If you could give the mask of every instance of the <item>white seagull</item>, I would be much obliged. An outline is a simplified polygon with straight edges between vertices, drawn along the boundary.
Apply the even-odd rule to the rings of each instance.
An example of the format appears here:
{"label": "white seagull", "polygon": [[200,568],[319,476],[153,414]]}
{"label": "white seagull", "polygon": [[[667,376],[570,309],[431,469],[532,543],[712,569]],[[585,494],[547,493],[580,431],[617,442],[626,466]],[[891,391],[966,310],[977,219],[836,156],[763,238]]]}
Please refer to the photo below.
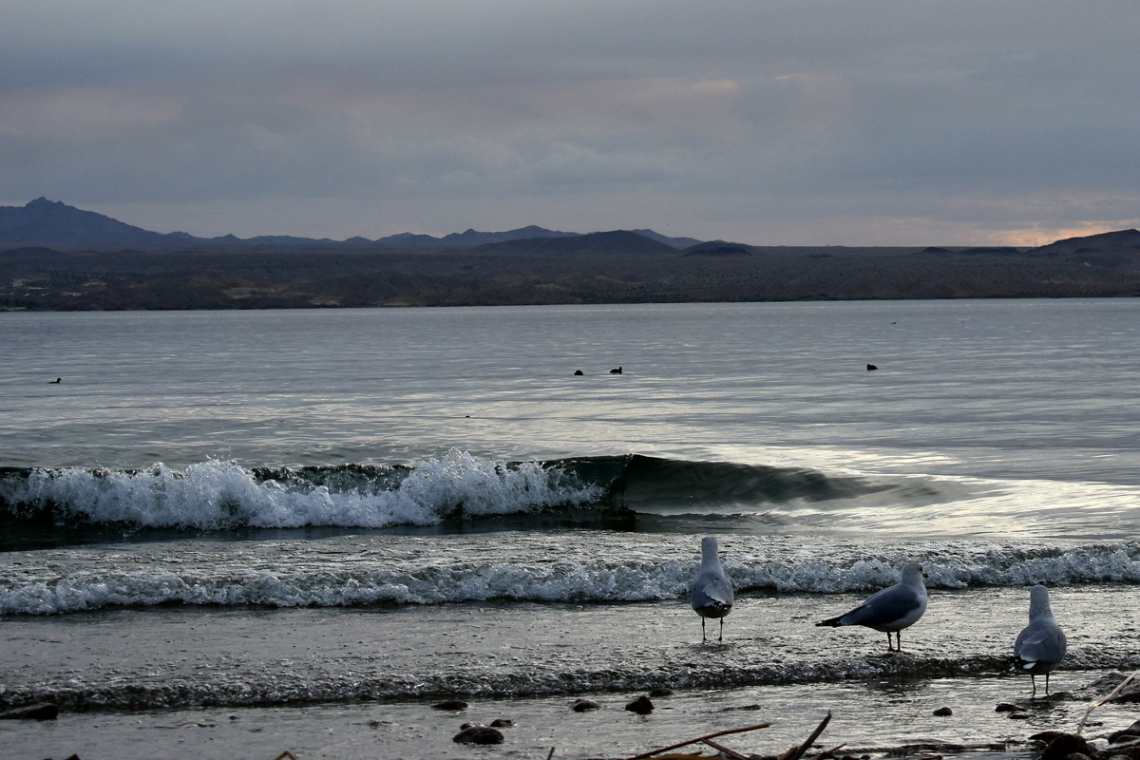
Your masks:
{"label": "white seagull", "polygon": [[723,641],[723,618],[728,615],[732,608],[734,600],[732,585],[724,573],[719,558],[716,538],[710,536],[702,539],[702,557],[700,570],[693,585],[691,607],[700,615],[702,624],[702,644],[705,640],[705,618],[720,618],[720,634],[719,641]]}
{"label": "white seagull", "polygon": [[1031,674],[1034,697],[1036,693],[1035,675],[1044,673],[1046,681],[1046,694],[1049,694],[1049,674],[1064,658],[1067,648],[1066,636],[1056,622],[1051,612],[1047,588],[1041,585],[1036,585],[1030,590],[1029,624],[1019,633],[1014,646],[1015,669]]}
{"label": "white seagull", "polygon": [[[862,625],[888,634],[888,650],[901,652],[901,630],[911,626],[921,618],[927,606],[927,593],[923,580],[922,565],[909,563],[903,567],[901,582],[873,594],[860,606],[842,615],[822,621],[815,625],[833,627],[853,625]],[[892,645],[891,632],[896,633],[898,644],[897,650]]]}

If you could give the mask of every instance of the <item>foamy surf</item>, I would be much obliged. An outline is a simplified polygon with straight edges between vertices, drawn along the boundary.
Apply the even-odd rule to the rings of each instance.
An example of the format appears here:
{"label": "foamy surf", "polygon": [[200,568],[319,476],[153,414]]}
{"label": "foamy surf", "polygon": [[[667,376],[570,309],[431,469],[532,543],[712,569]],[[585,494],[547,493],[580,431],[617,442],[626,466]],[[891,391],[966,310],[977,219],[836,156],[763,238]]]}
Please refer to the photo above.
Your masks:
{"label": "foamy surf", "polygon": [[58,522],[78,521],[99,524],[122,524],[140,528],[219,530],[238,528],[292,528],[308,526],[383,528],[395,525],[433,525],[450,516],[482,516],[516,514],[563,506],[580,506],[597,500],[603,493],[598,486],[573,483],[559,470],[531,462],[510,465],[454,450],[441,458],[428,460],[406,471],[387,467],[380,478],[360,479],[340,489],[289,474],[279,479],[260,477],[254,471],[232,462],[211,460],[176,471],[159,463],[144,471],[92,470],[77,468],[31,470],[24,478],[14,473],[0,481],[0,497],[9,515],[18,519],[45,513]]}
{"label": "foamy surf", "polygon": [[[429,606],[469,602],[509,602],[619,604],[683,599],[688,595],[698,559],[690,536],[562,531],[548,534],[508,533],[423,538],[352,535],[309,541],[258,540],[239,542],[199,541],[157,542],[142,545],[12,552],[0,555],[0,616],[53,615],[120,607],[185,606],[289,608],[353,608],[375,606]],[[896,582],[903,560],[921,561],[928,574],[927,587],[936,591],[1027,587],[1037,583],[1071,587],[1099,584],[1140,585],[1140,542],[1058,546],[1011,544],[972,545],[956,542],[909,544],[802,543],[781,537],[725,536],[722,541],[724,569],[739,594],[865,594]]]}

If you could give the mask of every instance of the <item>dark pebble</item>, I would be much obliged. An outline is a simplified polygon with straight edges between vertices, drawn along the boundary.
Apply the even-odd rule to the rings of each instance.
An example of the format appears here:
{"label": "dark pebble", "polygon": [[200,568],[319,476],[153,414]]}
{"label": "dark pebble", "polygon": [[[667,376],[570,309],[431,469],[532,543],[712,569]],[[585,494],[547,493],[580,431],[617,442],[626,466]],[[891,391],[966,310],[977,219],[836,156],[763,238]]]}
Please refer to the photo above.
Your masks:
{"label": "dark pebble", "polygon": [[601,709],[601,705],[595,701],[588,699],[577,699],[572,706],[572,709],[577,712],[583,712]]}
{"label": "dark pebble", "polygon": [[445,700],[432,705],[433,709],[458,711],[465,709],[469,706],[467,702],[460,700]]}
{"label": "dark pebble", "polygon": [[1012,712],[1008,714],[1008,718],[1014,720],[1025,720],[1030,717],[1028,713],[1024,712]]}
{"label": "dark pebble", "polygon": [[514,721],[510,719],[495,719],[490,724],[492,728],[498,728],[511,727],[514,725]]}
{"label": "dark pebble", "polygon": [[1089,745],[1085,739],[1074,734],[1062,734],[1050,741],[1038,760],[1063,760],[1073,753],[1078,753],[1092,756],[1096,751]]}
{"label": "dark pebble", "polygon": [[650,697],[664,697],[673,695],[674,691],[670,688],[666,687],[657,687],[650,691],[649,694]]}
{"label": "dark pebble", "polygon": [[463,730],[454,736],[453,741],[457,743],[468,743],[484,745],[497,744],[503,743],[504,737],[502,733],[494,728],[482,726],[473,726]]}
{"label": "dark pebble", "polygon": [[994,711],[1000,713],[1007,712],[1016,712],[1025,709],[1013,703],[998,703]]}
{"label": "dark pebble", "polygon": [[954,711],[949,707],[943,707],[937,709],[933,711],[933,715],[941,717],[948,716],[952,716]]}
{"label": "dark pebble", "polygon": [[1046,744],[1061,736],[1066,735],[1065,732],[1053,730],[1048,730],[1034,734],[1028,737],[1029,740]]}
{"label": "dark pebble", "polygon": [[1121,737],[1134,736],[1140,736],[1140,719],[1128,727],[1120,731],[1111,733],[1108,738],[1110,743],[1116,743]]}
{"label": "dark pebble", "polygon": [[644,715],[651,713],[655,707],[652,702],[647,696],[643,695],[625,706],[625,710],[637,713],[637,714]]}
{"label": "dark pebble", "polygon": [[41,703],[0,713],[0,719],[7,720],[36,720],[41,721],[54,720],[58,717],[59,709],[55,704]]}

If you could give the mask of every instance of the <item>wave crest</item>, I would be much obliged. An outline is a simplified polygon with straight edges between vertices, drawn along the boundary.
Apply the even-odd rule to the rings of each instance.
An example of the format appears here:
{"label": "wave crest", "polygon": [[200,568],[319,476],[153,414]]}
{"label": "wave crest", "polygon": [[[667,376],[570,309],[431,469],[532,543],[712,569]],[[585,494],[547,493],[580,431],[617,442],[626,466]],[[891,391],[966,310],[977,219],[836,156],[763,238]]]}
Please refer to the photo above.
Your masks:
{"label": "wave crest", "polygon": [[565,506],[579,507],[597,501],[604,492],[599,486],[578,484],[559,469],[532,462],[510,465],[453,450],[444,457],[427,461],[412,469],[383,468],[383,478],[357,478],[357,483],[341,489],[303,477],[265,478],[233,462],[210,460],[177,472],[159,463],[144,471],[91,470],[76,468],[32,470],[26,477],[11,475],[0,482],[0,499],[15,517],[27,519],[50,517],[58,521],[128,524],[135,527],[213,530],[238,528],[293,528],[311,526],[381,528],[397,525],[434,525],[451,516],[505,515]]}

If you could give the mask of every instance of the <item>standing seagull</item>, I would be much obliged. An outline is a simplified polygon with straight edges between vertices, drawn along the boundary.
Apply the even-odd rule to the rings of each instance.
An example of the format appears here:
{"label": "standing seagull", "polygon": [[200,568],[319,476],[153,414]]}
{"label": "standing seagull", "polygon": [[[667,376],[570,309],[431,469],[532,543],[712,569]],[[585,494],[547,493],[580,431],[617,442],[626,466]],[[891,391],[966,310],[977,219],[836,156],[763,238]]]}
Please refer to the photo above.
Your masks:
{"label": "standing seagull", "polygon": [[732,608],[734,600],[732,585],[724,573],[719,558],[716,538],[710,536],[702,539],[702,557],[700,571],[693,585],[691,607],[700,615],[702,624],[702,644],[705,640],[705,618],[720,618],[720,635],[717,641],[723,641],[723,618],[728,615]]}
{"label": "standing seagull", "polygon": [[1022,630],[1016,640],[1014,647],[1015,668],[1030,673],[1033,684],[1033,696],[1036,695],[1035,675],[1044,673],[1046,681],[1046,694],[1049,694],[1049,674],[1063,659],[1066,653],[1067,645],[1066,636],[1054,619],[1051,611],[1047,588],[1041,585],[1035,585],[1030,591],[1029,625]]}
{"label": "standing seagull", "polygon": [[[910,626],[920,619],[927,607],[927,593],[923,580],[922,565],[909,563],[903,567],[901,582],[873,594],[860,606],[842,615],[822,621],[815,625],[833,627],[853,625],[862,625],[888,634],[888,650],[901,652],[901,630]],[[891,632],[896,633],[898,644],[897,650],[892,645]]]}

